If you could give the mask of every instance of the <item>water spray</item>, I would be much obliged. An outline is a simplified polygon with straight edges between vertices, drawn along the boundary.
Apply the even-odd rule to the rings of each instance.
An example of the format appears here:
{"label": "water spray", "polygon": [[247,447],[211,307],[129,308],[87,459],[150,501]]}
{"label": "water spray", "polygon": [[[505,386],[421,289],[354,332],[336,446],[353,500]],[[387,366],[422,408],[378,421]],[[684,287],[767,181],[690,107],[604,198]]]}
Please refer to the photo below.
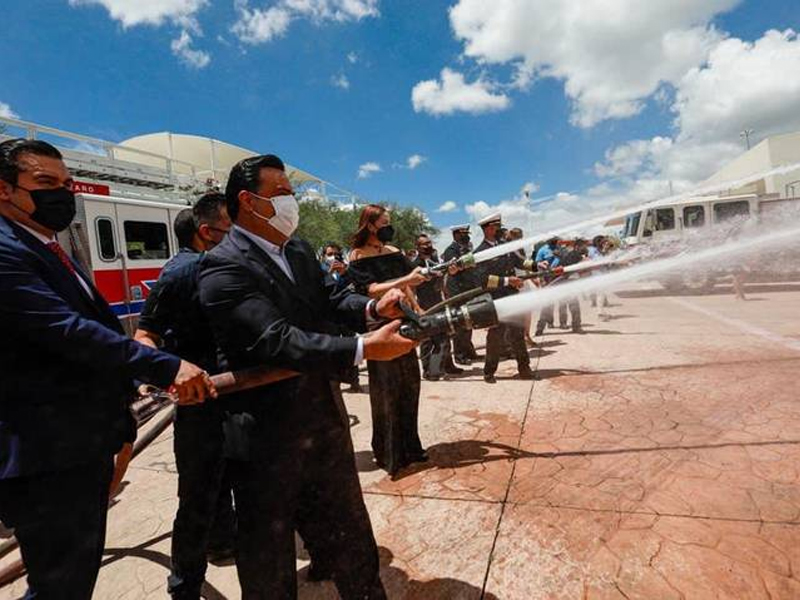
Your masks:
{"label": "water spray", "polygon": [[[570,298],[585,294],[604,290],[613,286],[680,270],[688,270],[700,264],[723,260],[728,261],[764,246],[772,246],[800,240],[800,225],[787,229],[768,233],[734,242],[725,243],[692,253],[686,252],[672,257],[654,260],[620,268],[615,271],[569,281],[557,286],[549,287],[499,299],[493,304],[500,322],[513,322],[520,316]],[[609,261],[601,265],[607,267],[614,262]]]}

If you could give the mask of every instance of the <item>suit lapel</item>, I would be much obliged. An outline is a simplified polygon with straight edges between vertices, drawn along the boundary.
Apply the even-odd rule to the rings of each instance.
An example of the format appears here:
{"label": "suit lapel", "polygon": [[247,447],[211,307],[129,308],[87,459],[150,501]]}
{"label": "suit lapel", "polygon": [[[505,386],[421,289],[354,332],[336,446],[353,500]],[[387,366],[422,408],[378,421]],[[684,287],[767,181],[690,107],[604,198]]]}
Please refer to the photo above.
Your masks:
{"label": "suit lapel", "polygon": [[286,294],[308,306],[314,308],[313,304],[308,296],[309,289],[304,262],[303,254],[290,239],[287,243],[284,253],[294,278],[294,282],[288,277],[280,266],[273,260],[271,256],[249,237],[234,229],[231,233],[233,242],[247,255],[248,260],[260,270],[266,271],[274,279],[280,282],[281,290]]}

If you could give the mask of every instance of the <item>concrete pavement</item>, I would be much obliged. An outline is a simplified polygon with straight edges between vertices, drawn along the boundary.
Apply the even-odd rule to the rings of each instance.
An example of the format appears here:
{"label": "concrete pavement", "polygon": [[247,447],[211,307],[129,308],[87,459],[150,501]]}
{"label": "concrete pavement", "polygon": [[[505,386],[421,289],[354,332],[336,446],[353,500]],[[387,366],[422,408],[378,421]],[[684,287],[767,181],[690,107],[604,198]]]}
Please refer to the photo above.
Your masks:
{"label": "concrete pavement", "polygon": [[[367,394],[345,394],[364,493],[381,551],[383,578],[391,599],[494,599],[669,598],[800,599],[800,398],[797,391],[800,355],[800,285],[751,287],[747,303],[727,295],[669,297],[644,285],[618,293],[609,320],[599,321],[584,301],[585,336],[549,329],[530,353],[540,381],[514,381],[514,363],[502,362],[496,385],[484,384],[479,365],[450,381],[424,382],[420,419],[421,436],[431,455],[430,463],[412,466],[393,482],[371,462],[369,403]],[[108,546],[96,593],[97,599],[165,598],[171,525],[176,505],[176,479],[170,430],[130,466],[125,489],[110,512]],[[234,566],[210,567],[206,598],[239,598]],[[337,599],[333,585],[306,583],[307,560],[298,560],[301,599]],[[21,596],[23,581],[0,591],[0,599]]]}

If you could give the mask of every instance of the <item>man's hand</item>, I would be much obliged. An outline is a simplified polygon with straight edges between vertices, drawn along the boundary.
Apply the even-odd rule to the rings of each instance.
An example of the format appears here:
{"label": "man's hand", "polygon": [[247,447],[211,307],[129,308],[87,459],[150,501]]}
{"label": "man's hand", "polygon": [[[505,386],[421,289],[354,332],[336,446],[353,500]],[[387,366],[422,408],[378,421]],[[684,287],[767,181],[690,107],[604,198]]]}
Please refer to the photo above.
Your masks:
{"label": "man's hand", "polygon": [[170,391],[178,395],[178,405],[189,405],[202,403],[208,395],[215,399],[218,395],[216,389],[207,372],[194,364],[181,360],[180,367]]}
{"label": "man's hand", "polygon": [[347,267],[343,262],[339,261],[334,261],[330,263],[329,268],[330,272],[339,274],[341,275],[345,273],[347,269]]}
{"label": "man's hand", "polygon": [[522,288],[523,286],[523,280],[518,277],[514,276],[512,276],[508,278],[508,285],[518,290]]}
{"label": "man's hand", "polygon": [[368,360],[383,361],[389,361],[409,353],[418,343],[402,336],[398,333],[401,323],[398,319],[387,324],[370,334],[364,337],[364,358]]}
{"label": "man's hand", "polygon": [[398,304],[406,300],[406,296],[401,290],[394,288],[385,293],[381,298],[377,300],[376,306],[376,310],[379,316],[385,319],[393,319],[402,318],[404,315]]}

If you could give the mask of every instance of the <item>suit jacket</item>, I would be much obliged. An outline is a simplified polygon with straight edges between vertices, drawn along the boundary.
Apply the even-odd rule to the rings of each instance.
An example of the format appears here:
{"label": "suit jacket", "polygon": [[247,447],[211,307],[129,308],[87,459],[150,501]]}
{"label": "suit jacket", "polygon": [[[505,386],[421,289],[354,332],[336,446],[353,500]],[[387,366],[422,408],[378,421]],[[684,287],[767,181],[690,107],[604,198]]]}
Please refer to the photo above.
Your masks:
{"label": "suit jacket", "polygon": [[84,277],[92,292],[91,298],[54,253],[28,232],[10,221],[0,217],[0,325],[3,335],[0,351],[0,479],[68,468],[117,452],[124,441],[134,439],[135,429],[128,405],[136,379],[166,388],[173,380],[179,366],[177,358],[138,344],[125,335],[117,319],[88,278]]}
{"label": "suit jacket", "polygon": [[282,367],[300,372],[303,376],[224,398],[224,403],[229,414],[226,432],[229,454],[233,458],[246,459],[272,451],[286,451],[308,441],[310,432],[331,431],[347,434],[347,425],[342,406],[335,404],[329,382],[354,364],[357,342],[356,337],[342,337],[336,334],[343,324],[353,331],[364,331],[366,327],[365,311],[368,298],[338,287],[332,278],[322,271],[311,247],[304,241],[292,239],[285,244],[284,251],[295,281],[291,281],[267,252],[237,228],[233,228],[227,237],[202,259],[199,278],[201,304],[210,322],[223,359],[231,370],[260,366]]}

